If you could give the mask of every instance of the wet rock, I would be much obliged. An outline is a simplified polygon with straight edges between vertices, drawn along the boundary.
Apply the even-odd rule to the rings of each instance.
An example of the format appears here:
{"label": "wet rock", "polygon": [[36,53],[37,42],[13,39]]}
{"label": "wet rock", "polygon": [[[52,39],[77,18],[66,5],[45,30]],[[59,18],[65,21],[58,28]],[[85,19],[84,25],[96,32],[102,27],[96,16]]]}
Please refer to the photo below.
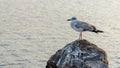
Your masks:
{"label": "wet rock", "polygon": [[108,65],[107,56],[105,52],[105,51],[100,48],[99,48],[94,44],[91,43],[86,40],[82,40],[80,41],[75,41],[66,45],[65,47],[57,51],[56,54],[52,55],[50,59],[49,59],[47,63],[46,68],[108,68]]}

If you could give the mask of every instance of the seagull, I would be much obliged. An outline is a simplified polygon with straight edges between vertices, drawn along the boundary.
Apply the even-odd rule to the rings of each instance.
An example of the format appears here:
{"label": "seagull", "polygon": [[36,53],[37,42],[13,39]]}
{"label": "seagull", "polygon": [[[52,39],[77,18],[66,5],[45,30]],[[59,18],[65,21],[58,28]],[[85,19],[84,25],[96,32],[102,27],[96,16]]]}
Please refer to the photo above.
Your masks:
{"label": "seagull", "polygon": [[93,32],[96,33],[103,33],[103,31],[96,29],[96,27],[90,24],[89,24],[86,22],[80,21],[76,19],[78,18],[75,17],[70,18],[72,19],[68,19],[66,20],[71,22],[71,26],[75,31],[80,32],[79,39],[77,40],[82,40],[82,32],[87,31]]}

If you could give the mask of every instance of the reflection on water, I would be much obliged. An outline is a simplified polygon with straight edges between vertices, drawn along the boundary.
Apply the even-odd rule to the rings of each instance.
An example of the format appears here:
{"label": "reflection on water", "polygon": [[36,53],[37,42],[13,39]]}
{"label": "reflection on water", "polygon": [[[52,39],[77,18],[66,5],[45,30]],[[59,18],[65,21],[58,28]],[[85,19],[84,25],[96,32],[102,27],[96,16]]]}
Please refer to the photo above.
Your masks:
{"label": "reflection on water", "polygon": [[89,32],[84,32],[83,35],[83,39],[84,38],[95,44],[96,44],[101,48],[102,48],[106,51],[108,55],[109,65],[110,68],[119,68],[120,66],[120,26],[120,14],[120,6],[120,0],[100,0],[98,3],[98,0],[70,0],[72,1],[67,0],[61,1],[63,0],[45,0],[47,1],[41,0],[13,0],[10,1],[6,0],[1,0],[0,3],[0,54],[0,68],[45,68],[46,62],[52,54],[54,54],[58,49],[62,48],[66,44],[77,39],[79,33],[75,32],[70,26],[70,23],[66,21],[67,19],[73,17],[71,16],[75,16],[79,18],[80,20],[88,22],[94,25],[99,29],[103,30],[105,33],[101,34],[97,34]]}

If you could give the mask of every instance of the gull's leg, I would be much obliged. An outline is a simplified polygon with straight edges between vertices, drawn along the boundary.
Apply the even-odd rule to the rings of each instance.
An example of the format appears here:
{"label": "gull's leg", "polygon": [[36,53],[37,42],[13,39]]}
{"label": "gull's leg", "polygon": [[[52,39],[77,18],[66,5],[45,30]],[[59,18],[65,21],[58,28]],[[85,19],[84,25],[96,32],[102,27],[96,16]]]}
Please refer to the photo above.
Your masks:
{"label": "gull's leg", "polygon": [[82,40],[82,32],[80,32],[79,39],[80,40]]}

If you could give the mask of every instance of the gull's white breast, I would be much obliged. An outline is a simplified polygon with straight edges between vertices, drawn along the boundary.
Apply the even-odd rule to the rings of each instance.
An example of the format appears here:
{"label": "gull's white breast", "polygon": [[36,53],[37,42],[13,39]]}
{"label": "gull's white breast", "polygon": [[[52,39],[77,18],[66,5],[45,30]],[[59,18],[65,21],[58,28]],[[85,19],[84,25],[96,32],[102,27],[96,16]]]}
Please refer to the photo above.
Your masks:
{"label": "gull's white breast", "polygon": [[77,25],[78,25],[76,20],[71,22],[71,26],[75,31],[82,32],[83,30],[84,29],[76,26]]}

